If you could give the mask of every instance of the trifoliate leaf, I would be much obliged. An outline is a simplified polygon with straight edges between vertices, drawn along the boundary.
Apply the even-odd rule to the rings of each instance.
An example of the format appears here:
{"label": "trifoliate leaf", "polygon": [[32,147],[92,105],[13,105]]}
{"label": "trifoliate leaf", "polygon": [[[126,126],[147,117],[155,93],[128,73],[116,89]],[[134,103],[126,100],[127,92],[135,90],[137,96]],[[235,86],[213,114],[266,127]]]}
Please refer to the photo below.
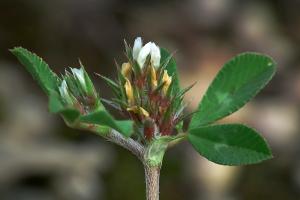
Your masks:
{"label": "trifoliate leaf", "polygon": [[192,129],[189,131],[188,138],[190,142],[196,150],[203,156],[209,160],[216,163],[224,165],[242,165],[258,163],[264,160],[272,158],[272,153],[264,139],[254,130],[243,125],[239,124],[229,124],[227,125],[221,125],[209,126]]}

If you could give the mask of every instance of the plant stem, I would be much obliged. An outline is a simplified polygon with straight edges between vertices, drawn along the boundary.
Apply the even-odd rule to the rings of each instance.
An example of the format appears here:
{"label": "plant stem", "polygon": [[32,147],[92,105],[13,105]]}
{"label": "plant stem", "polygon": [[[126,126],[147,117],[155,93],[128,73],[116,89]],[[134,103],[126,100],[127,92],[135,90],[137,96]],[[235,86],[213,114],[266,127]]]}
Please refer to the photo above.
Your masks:
{"label": "plant stem", "polygon": [[109,135],[106,136],[106,140],[107,139],[112,142],[119,145],[128,150],[133,154],[142,162],[144,161],[144,152],[145,150],[143,146],[139,143],[130,138],[126,138],[121,134],[118,132],[114,130],[112,130]]}
{"label": "plant stem", "polygon": [[[145,153],[146,151],[144,146],[138,142],[130,138],[126,138],[121,134],[118,131],[112,130],[107,134],[102,136],[108,140],[123,147],[128,150],[132,153],[143,163],[144,163],[145,177],[146,187],[146,199],[149,200],[159,200],[159,185],[160,171],[161,165],[157,166],[150,166],[145,158]],[[95,133],[100,134],[101,134],[97,128],[96,126],[90,127],[88,125],[84,124],[79,124],[81,125],[77,128],[83,129],[87,129]]]}
{"label": "plant stem", "polygon": [[144,165],[145,171],[146,191],[146,199],[149,200],[159,200],[159,186],[160,170],[160,166],[149,166],[146,164]]}
{"label": "plant stem", "polygon": [[134,139],[124,137],[122,134],[117,131],[113,129],[107,134],[103,134],[102,132],[98,130],[98,126],[89,126],[89,125],[84,123],[80,123],[79,125],[74,128],[77,128],[83,130],[88,130],[99,135],[103,137],[109,141],[123,147],[124,148],[128,150],[134,155],[142,162],[144,162],[144,153],[145,149],[143,145],[138,142],[133,140]]}

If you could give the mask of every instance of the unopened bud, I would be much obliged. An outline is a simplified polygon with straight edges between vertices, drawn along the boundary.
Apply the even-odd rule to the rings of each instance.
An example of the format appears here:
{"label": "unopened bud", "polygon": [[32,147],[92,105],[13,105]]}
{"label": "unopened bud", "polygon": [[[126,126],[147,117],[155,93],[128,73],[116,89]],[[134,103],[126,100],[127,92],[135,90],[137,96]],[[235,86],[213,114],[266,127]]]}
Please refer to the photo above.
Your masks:
{"label": "unopened bud", "polygon": [[166,69],[165,71],[164,69],[164,72],[162,80],[164,84],[163,89],[164,94],[166,94],[172,81],[172,77],[169,76]]}
{"label": "unopened bud", "polygon": [[128,63],[123,63],[121,68],[121,72],[124,77],[128,78],[131,72],[131,68],[132,70],[131,65],[131,64],[127,62]]}
{"label": "unopened bud", "polygon": [[151,83],[152,89],[155,89],[157,86],[157,80],[156,71],[153,66],[150,67],[151,79]]}
{"label": "unopened bud", "polygon": [[154,137],[155,137],[156,130],[156,126],[153,120],[154,119],[146,119],[144,125],[144,132],[143,130],[145,138],[149,141]]}
{"label": "unopened bud", "polygon": [[129,108],[127,108],[127,111],[131,111],[137,114],[140,114],[146,117],[149,117],[149,113],[143,108],[139,106],[133,106]]}
{"label": "unopened bud", "polygon": [[134,104],[134,100],[133,89],[131,84],[129,80],[126,78],[126,81],[124,86],[127,97],[128,103],[129,105],[133,105]]}

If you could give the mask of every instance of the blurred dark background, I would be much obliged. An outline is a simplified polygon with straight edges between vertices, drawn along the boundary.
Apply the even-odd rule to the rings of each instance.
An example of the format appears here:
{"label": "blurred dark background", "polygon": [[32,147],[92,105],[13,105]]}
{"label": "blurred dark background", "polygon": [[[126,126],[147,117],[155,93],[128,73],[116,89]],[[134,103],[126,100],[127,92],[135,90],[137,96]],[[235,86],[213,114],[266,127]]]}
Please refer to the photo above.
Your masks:
{"label": "blurred dark background", "polygon": [[[223,121],[246,123],[256,128],[269,142],[273,150],[275,158],[261,164],[243,167],[226,167],[213,164],[200,157],[186,142],[167,152],[162,172],[161,181],[161,200],[267,200],[293,200],[300,199],[300,136],[299,132],[300,96],[300,1],[270,0],[266,1],[258,0],[177,0],[173,1],[117,0],[0,0],[0,200],[97,200],[139,200],[144,199],[144,190],[143,170],[141,164],[128,152],[89,133],[69,129],[58,116],[47,113],[47,98],[25,70],[7,50],[15,46],[23,46],[43,57],[57,73],[63,73],[66,66],[77,67],[79,57],[90,73],[96,72],[111,77],[115,76],[114,58],[120,62],[125,61],[123,39],[132,44],[135,37],[142,36],[145,41],[153,41],[171,51],[177,51],[175,56],[179,67],[182,87],[197,81],[199,82],[186,97],[190,111],[196,107],[209,83],[225,61],[238,53],[246,51],[257,51],[271,55],[278,62],[278,73],[268,86],[252,101],[239,111]],[[93,74],[93,79],[102,96],[107,97],[112,96],[103,83]]]}

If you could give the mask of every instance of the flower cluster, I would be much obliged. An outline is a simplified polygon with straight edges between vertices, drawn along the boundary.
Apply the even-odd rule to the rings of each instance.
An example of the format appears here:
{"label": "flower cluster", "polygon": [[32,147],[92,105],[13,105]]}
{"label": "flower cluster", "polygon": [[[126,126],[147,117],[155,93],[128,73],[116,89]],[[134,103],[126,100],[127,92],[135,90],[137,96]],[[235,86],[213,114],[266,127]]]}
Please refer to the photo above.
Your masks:
{"label": "flower cluster", "polygon": [[65,75],[63,75],[60,87],[58,88],[61,98],[66,106],[73,107],[80,111],[81,114],[86,114],[95,110],[101,105],[97,94],[92,82],[87,73],[81,64],[81,68],[77,69],[78,68],[70,68],[70,72],[65,70]]}
{"label": "flower cluster", "polygon": [[178,90],[175,86],[175,79],[174,75],[169,73],[168,67],[172,56],[170,55],[162,57],[162,51],[165,51],[152,42],[143,45],[142,39],[139,36],[135,41],[132,49],[125,41],[126,53],[128,61],[123,63],[118,69],[118,80],[115,82],[107,78],[100,75],[111,87],[114,92],[115,96],[111,101],[105,100],[104,101],[125,114],[135,122],[135,130],[137,137],[146,142],[150,141],[154,138],[162,136],[168,136],[176,134],[176,127],[182,126],[183,112],[185,106],[182,102],[185,90]]}

